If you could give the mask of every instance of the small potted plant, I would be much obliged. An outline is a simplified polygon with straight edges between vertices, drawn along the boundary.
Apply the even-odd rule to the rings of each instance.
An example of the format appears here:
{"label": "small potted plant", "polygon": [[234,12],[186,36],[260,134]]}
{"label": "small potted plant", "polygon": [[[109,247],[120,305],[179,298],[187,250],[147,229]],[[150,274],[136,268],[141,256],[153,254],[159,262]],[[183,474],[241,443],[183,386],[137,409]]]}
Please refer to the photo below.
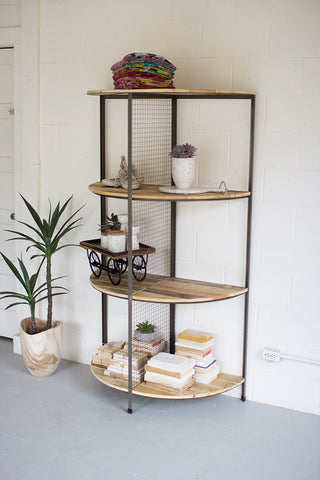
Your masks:
{"label": "small potted plant", "polygon": [[117,253],[125,251],[125,232],[121,230],[120,231],[121,225],[117,214],[112,213],[110,217],[106,217],[107,220],[105,224],[101,226],[101,246],[107,249],[113,253]]}
{"label": "small potted plant", "polygon": [[136,325],[136,329],[134,335],[135,339],[145,342],[148,341],[152,341],[157,337],[157,333],[155,332],[156,326],[151,323],[147,321],[143,322],[141,322]]}
{"label": "small potted plant", "polygon": [[182,189],[188,189],[192,184],[195,172],[195,156],[197,148],[190,144],[186,143],[186,144],[177,145],[173,147],[170,153],[170,156],[172,160],[172,177],[175,184],[177,188]]}

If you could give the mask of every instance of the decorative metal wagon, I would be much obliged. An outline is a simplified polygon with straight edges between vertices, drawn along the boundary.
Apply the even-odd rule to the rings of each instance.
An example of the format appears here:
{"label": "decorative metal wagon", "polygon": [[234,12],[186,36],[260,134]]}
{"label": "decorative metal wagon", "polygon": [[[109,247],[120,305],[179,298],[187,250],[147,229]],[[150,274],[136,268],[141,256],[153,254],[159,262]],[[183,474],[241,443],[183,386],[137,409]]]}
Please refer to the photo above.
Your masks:
{"label": "decorative metal wagon", "polygon": [[[86,249],[90,267],[93,274],[97,277],[101,276],[102,271],[106,271],[111,282],[115,285],[119,285],[121,281],[122,276],[126,271],[128,267],[128,251],[113,253],[101,246],[101,239],[94,239],[80,242],[80,246]],[[147,272],[148,255],[154,253],[155,253],[155,248],[139,242],[139,250],[132,250],[132,273],[135,279],[140,282],[145,279]],[[109,257],[106,262],[101,261],[98,254]]]}

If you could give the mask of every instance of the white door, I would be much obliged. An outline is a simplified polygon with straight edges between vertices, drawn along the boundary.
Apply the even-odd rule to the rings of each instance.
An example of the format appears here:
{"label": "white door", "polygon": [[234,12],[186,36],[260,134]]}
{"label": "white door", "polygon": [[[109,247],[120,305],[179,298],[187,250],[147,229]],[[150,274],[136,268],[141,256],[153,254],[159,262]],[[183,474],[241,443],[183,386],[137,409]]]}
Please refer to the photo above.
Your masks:
{"label": "white door", "polygon": [[[4,229],[14,229],[14,222],[10,217],[14,212],[14,141],[13,88],[13,48],[0,48],[0,250],[11,259],[15,259],[15,247],[14,242],[4,241],[12,235],[4,231]],[[15,310],[5,310],[8,299],[0,301],[0,336],[13,337],[19,330],[18,321],[16,318]],[[15,279],[1,258],[0,260],[0,291],[15,290],[16,286]]]}

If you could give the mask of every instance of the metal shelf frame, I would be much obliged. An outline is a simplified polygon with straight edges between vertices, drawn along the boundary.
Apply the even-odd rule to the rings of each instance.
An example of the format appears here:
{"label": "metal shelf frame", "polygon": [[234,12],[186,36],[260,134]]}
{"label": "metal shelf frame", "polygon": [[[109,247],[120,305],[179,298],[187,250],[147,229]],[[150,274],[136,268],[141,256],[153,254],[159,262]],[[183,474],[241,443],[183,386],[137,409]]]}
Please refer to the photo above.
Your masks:
{"label": "metal shelf frame", "polygon": [[[255,94],[248,92],[233,92],[203,91],[170,92],[152,91],[142,93],[137,90],[131,90],[130,92],[122,93],[115,91],[104,93],[104,91],[94,92],[87,92],[92,95],[99,95],[100,99],[100,182],[106,175],[106,137],[105,133],[106,127],[106,103],[108,99],[127,99],[128,131],[128,169],[129,173],[128,192],[128,269],[132,271],[132,175],[132,104],[135,99],[161,99],[165,98],[171,100],[171,142],[172,146],[176,145],[177,137],[177,100],[199,99],[210,100],[220,99],[231,100],[246,100],[250,102],[250,126],[249,149],[248,189],[251,194],[247,199],[247,219],[245,273],[245,287],[249,289],[244,298],[243,338],[242,359],[242,376],[246,379],[247,365],[247,346],[250,282],[250,262],[251,240],[252,206],[254,151],[255,100]],[[128,283],[128,345],[129,359],[128,400],[128,413],[133,413],[132,405],[133,397],[132,372],[131,364],[132,359],[132,278],[129,274]],[[176,254],[176,201],[171,201],[171,249],[170,276],[175,276]],[[102,342],[106,344],[108,340],[107,295],[102,293]],[[170,352],[174,354],[175,344],[175,305],[170,305]],[[100,200],[101,214],[101,224],[106,218],[106,199],[102,196]],[[246,401],[246,381],[242,384],[241,401]]]}

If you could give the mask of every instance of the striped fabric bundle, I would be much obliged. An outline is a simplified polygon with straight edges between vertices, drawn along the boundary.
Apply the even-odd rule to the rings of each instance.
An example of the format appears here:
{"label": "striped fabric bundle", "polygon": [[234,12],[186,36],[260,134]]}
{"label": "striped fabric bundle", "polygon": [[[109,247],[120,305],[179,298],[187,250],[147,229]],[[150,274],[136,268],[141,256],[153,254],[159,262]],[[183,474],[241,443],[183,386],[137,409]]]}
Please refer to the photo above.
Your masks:
{"label": "striped fabric bundle", "polygon": [[127,55],[120,61],[114,64],[111,68],[113,75],[114,87],[117,89],[127,89],[174,88],[173,83],[173,79],[176,68],[174,65],[163,57],[150,53],[132,53]]}

